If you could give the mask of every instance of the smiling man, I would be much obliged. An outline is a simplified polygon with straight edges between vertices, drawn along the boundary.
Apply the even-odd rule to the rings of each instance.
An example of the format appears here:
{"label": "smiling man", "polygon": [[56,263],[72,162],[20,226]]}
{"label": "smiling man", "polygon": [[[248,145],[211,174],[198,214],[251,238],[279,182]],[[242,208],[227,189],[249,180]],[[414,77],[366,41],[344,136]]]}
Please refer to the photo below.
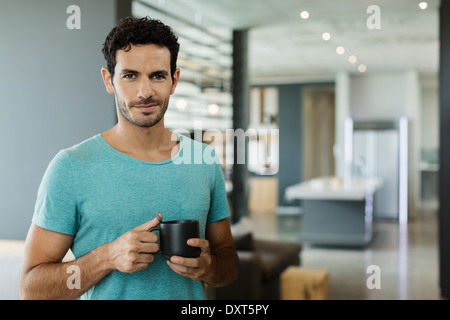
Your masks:
{"label": "smiling man", "polygon": [[[185,164],[174,161],[184,153],[191,154],[200,146],[202,150],[210,147],[168,130],[164,125],[164,115],[168,106],[170,95],[174,93],[181,73],[176,67],[179,44],[171,29],[159,21],[146,18],[128,18],[120,21],[107,37],[102,49],[108,66],[101,71],[107,92],[115,96],[118,122],[114,127],[79,144],[59,152],[49,165],[40,185],[32,222],[27,238],[21,281],[21,298],[26,299],[72,299],[80,297],[84,299],[205,299],[204,283],[214,286],[221,286],[231,283],[237,275],[238,260],[231,235],[229,221],[229,211],[221,168],[218,163]],[[190,239],[188,245],[201,248],[201,255],[197,258],[172,257],[168,262],[158,253],[158,235],[147,231],[158,224],[158,218],[166,220],[197,219],[200,225],[200,238]],[[70,248],[76,259],[69,262],[61,262]],[[76,285],[69,283],[74,276],[78,280]],[[155,213],[163,214],[155,218]]]}

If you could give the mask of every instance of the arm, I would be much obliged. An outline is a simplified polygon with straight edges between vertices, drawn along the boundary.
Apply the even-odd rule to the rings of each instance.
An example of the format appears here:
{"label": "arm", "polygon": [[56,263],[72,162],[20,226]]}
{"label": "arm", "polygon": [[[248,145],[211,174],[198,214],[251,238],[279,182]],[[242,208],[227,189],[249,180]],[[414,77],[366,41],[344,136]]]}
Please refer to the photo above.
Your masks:
{"label": "arm", "polygon": [[185,258],[173,256],[168,264],[176,272],[180,274],[191,278],[197,281],[201,280],[213,287],[224,286],[230,284],[236,279],[238,270],[239,262],[237,254],[234,245],[230,229],[229,219],[227,218],[208,224],[206,228],[206,239],[191,239],[187,241],[189,245],[201,248],[201,254],[199,258]]}
{"label": "arm", "polygon": [[[21,299],[76,299],[88,290],[113,270],[130,273],[144,269],[153,261],[153,253],[158,250],[157,237],[154,233],[147,232],[148,229],[158,224],[158,220],[155,218],[118,237],[115,241],[100,246],[75,260],[68,262],[61,262],[72,244],[73,236],[44,229],[32,224],[26,240],[23,266],[20,283],[20,293]],[[69,280],[77,273],[79,287],[72,285],[68,285]]]}
{"label": "arm", "polygon": [[[22,299],[75,299],[85,292],[110,271],[105,263],[106,259],[102,259],[104,251],[98,248],[78,259],[68,262],[61,262],[71,245],[74,236],[43,229],[33,224],[30,229],[26,242],[24,260],[20,284],[20,295]],[[81,272],[80,279],[81,289],[69,289],[67,285],[67,280],[73,274],[67,269],[73,265],[78,266]]]}

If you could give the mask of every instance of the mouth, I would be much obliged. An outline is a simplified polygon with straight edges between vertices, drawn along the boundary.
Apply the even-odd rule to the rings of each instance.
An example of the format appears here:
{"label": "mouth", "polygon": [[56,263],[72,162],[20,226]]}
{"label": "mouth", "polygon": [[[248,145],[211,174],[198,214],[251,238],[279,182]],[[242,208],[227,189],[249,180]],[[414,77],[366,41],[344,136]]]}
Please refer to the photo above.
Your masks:
{"label": "mouth", "polygon": [[150,105],[138,105],[134,107],[143,112],[150,112],[154,110],[155,108],[156,110],[157,105],[154,104]]}

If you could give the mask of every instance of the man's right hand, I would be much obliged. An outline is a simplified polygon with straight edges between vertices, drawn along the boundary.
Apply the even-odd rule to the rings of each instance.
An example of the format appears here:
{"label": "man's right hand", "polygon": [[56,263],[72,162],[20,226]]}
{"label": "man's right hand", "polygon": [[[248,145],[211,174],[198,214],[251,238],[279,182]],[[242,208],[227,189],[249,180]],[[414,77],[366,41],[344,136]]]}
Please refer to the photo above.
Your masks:
{"label": "man's right hand", "polygon": [[[157,252],[159,248],[158,242],[158,236],[153,232],[148,232],[149,229],[158,225],[160,221],[156,218],[155,218],[125,233],[109,244],[109,260],[112,266],[112,269],[115,269],[125,273],[133,273],[145,269],[154,259],[153,253]],[[159,215],[161,220],[162,215]]]}

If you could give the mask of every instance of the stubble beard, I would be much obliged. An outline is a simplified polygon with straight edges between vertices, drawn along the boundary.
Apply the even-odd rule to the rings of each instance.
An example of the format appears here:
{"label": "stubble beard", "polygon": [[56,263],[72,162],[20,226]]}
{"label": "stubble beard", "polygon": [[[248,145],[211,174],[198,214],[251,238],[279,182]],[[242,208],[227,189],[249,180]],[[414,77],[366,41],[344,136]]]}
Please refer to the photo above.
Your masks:
{"label": "stubble beard", "polygon": [[[121,114],[126,120],[139,127],[146,128],[152,127],[161,121],[168,107],[169,102],[169,98],[162,101],[159,99],[151,97],[148,99],[143,100],[136,103],[131,103],[127,106],[125,102],[121,100],[116,94],[115,96],[116,104],[118,109]],[[155,117],[150,116],[155,112],[143,112],[139,111],[140,117],[135,117],[130,111],[137,105],[141,105],[154,104],[156,103],[159,107],[159,111]]]}

